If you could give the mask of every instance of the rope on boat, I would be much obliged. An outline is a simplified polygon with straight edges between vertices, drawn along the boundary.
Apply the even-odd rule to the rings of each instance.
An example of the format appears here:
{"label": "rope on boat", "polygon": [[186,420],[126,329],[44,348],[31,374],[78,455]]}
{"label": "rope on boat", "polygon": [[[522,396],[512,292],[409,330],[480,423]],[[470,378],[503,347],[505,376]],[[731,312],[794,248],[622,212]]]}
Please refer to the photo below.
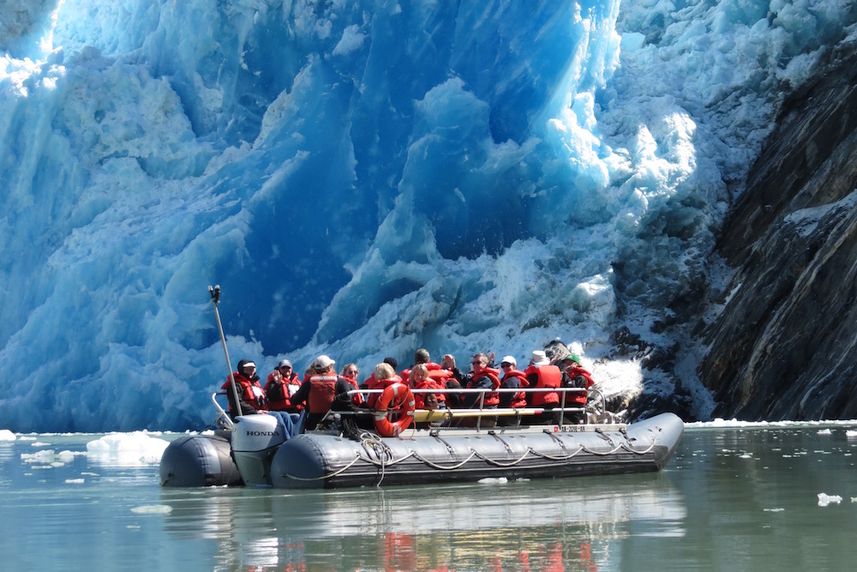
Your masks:
{"label": "rope on boat", "polygon": [[441,470],[453,470],[461,467],[476,455],[476,452],[471,450],[472,451],[470,455],[458,464],[449,466],[445,466],[439,465],[422,457],[415,452],[411,451],[414,457],[419,460],[433,468]]}
{"label": "rope on boat", "polygon": [[650,445],[644,450],[640,450],[636,449],[629,444],[622,443],[622,447],[626,450],[632,453],[641,455],[650,452],[656,445],[656,441],[653,439]]}
{"label": "rope on boat", "polygon": [[511,467],[516,465],[524,460],[528,456],[532,449],[528,448],[520,458],[514,461],[507,463],[502,462],[491,459],[483,455],[472,449],[471,450],[477,457],[491,464],[501,467]]}
{"label": "rope on boat", "polygon": [[316,477],[299,477],[286,472],[285,471],[284,476],[290,479],[301,481],[312,481],[329,479],[338,475],[345,471],[355,464],[359,460],[361,460],[361,456],[358,451],[352,461],[342,468],[329,474]]}
{"label": "rope on boat", "polygon": [[572,458],[581,452],[587,449],[581,445],[576,451],[568,455],[560,456],[554,456],[543,453],[538,452],[530,448],[529,451],[535,456],[543,458],[548,460],[559,461],[563,461],[568,460]]}
{"label": "rope on boat", "polygon": [[[598,456],[607,456],[615,453],[621,449],[639,455],[648,454],[656,445],[655,439],[645,450],[637,449],[623,442],[617,445],[609,451],[598,451],[580,444],[576,451],[567,455],[557,456],[539,452],[530,447],[518,459],[509,462],[499,461],[488,457],[471,448],[470,455],[460,462],[452,465],[440,465],[425,458],[413,450],[397,459],[392,458],[392,449],[377,435],[368,432],[364,432],[359,435],[361,444],[368,454],[374,453],[379,460],[375,460],[368,456],[364,456],[357,452],[354,459],[342,468],[328,474],[317,477],[298,477],[285,472],[286,477],[300,481],[312,481],[332,478],[346,471],[360,460],[367,462],[380,468],[380,473],[376,488],[380,486],[386,475],[386,468],[402,462],[412,457],[434,469],[441,470],[454,470],[460,468],[475,457],[493,465],[504,468],[509,468],[521,463],[530,455],[553,461],[568,461],[582,452]],[[595,430],[613,446],[614,440],[599,430]]]}

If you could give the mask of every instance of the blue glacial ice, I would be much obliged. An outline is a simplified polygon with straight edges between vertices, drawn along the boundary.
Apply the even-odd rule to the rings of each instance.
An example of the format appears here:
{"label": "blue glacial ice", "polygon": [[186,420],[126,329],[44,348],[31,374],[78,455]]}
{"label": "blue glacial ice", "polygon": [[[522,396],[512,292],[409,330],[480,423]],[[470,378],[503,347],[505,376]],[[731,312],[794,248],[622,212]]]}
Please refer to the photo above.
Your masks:
{"label": "blue glacial ice", "polygon": [[[524,356],[556,335],[575,346],[600,379],[617,391],[641,391],[644,373],[634,361],[606,359],[611,332],[620,326],[660,343],[652,328],[668,302],[707,278],[714,233],[770,127],[783,93],[807,79],[824,48],[852,32],[849,1],[680,0],[525,2],[198,0],[9,0],[0,9],[0,178],[2,313],[0,321],[0,426],[18,431],[78,431],[200,428],[212,419],[208,398],[226,374],[205,286],[223,285],[222,315],[233,358],[253,357],[264,371],[285,354],[301,365],[321,351],[368,368],[388,354],[407,364],[415,347],[465,356],[484,349]],[[670,380],[647,374],[648,391],[671,391]],[[704,389],[696,388],[699,417],[711,407]],[[684,382],[694,388],[693,355],[689,351]]]}

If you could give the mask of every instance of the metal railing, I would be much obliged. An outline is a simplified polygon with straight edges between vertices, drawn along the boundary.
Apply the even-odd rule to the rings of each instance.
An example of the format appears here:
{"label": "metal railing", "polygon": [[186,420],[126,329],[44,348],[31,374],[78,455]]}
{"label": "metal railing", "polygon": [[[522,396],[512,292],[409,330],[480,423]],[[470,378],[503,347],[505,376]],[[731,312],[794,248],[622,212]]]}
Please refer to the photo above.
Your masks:
{"label": "metal railing", "polygon": [[[478,408],[458,409],[454,408],[432,409],[427,411],[449,412],[445,419],[451,422],[454,417],[477,417],[475,430],[480,431],[483,417],[497,417],[511,415],[515,416],[517,421],[516,427],[520,425],[522,415],[541,415],[545,413],[558,414],[561,421],[566,412],[577,413],[586,413],[586,407],[566,407],[566,397],[568,393],[587,394],[588,390],[583,388],[531,388],[499,388],[495,389],[481,388],[474,389],[460,388],[433,388],[419,389],[409,388],[412,394],[444,394],[448,395],[479,394]],[[562,395],[559,407],[497,408],[493,406],[485,407],[484,403],[485,395],[497,393],[558,393]],[[350,397],[356,394],[361,394],[365,400],[367,395],[383,393],[384,389],[360,389],[348,391],[346,395]],[[340,414],[350,412],[335,412]]]}

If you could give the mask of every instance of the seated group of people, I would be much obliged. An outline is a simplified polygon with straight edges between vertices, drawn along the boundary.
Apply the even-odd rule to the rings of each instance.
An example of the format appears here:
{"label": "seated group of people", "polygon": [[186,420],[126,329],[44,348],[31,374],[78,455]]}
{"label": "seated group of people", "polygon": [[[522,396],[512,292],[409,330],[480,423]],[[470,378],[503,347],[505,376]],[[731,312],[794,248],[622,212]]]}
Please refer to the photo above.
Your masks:
{"label": "seated group of people", "polygon": [[[564,405],[561,393],[549,389],[566,388],[588,389],[593,383],[591,374],[581,366],[579,356],[571,352],[552,362],[543,350],[533,351],[528,365],[522,372],[513,356],[503,356],[497,369],[488,353],[477,353],[472,357],[469,371],[465,373],[457,367],[454,356],[446,353],[440,364],[432,362],[428,350],[420,348],[415,353],[413,366],[396,373],[397,363],[394,358],[385,358],[361,384],[358,380],[359,370],[355,363],[349,363],[337,374],[334,361],[328,355],[321,355],[314,359],[301,380],[288,359],[281,360],[262,386],[253,361],[241,360],[233,376],[242,414],[271,411],[298,413],[306,410],[305,429],[313,429],[329,411],[375,410],[380,393],[374,392],[364,394],[357,390],[383,389],[395,383],[402,383],[413,389],[448,391],[438,393],[422,392],[413,394],[416,409],[467,409],[504,408],[520,409],[528,407],[550,410]],[[539,415],[532,421],[553,423],[564,419],[571,422],[583,422],[582,413],[568,412],[563,415]],[[565,408],[583,408],[586,404],[586,391],[565,393]],[[228,377],[222,388],[227,392],[231,416],[238,414]],[[524,389],[529,387],[543,389],[538,392],[496,392],[497,389]],[[461,389],[480,389],[484,392],[456,392]]]}

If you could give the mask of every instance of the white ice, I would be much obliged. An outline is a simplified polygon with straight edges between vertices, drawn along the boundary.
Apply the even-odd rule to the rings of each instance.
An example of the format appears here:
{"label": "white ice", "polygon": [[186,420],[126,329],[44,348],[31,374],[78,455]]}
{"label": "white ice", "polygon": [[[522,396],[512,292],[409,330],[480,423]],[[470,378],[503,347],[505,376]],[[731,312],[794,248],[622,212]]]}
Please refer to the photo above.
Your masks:
{"label": "white ice", "polygon": [[153,437],[149,434],[144,432],[133,432],[131,433],[117,433],[106,435],[98,439],[88,442],[86,446],[88,458],[96,462],[108,465],[135,466],[139,465],[156,464],[160,462],[161,457],[169,442],[165,440]]}
{"label": "white ice", "polygon": [[[252,356],[264,372],[285,354],[302,367],[321,351],[368,369],[388,354],[407,362],[419,346],[464,357],[482,349],[524,358],[556,335],[577,347],[607,394],[673,393],[675,377],[643,370],[637,358],[612,354],[611,335],[621,326],[663,348],[681,340],[676,371],[702,419],[714,406],[695,374],[702,349],[688,342],[688,332],[659,328],[672,317],[669,302],[711,271],[706,265],[720,221],[768,132],[785,93],[810,77],[821,54],[848,33],[848,3],[823,0],[714,2],[617,1],[425,3],[417,7],[378,0],[318,4],[193,0],[179,2],[10,0],[0,5],[0,202],[6,232],[0,235],[0,277],[4,286],[4,315],[0,325],[0,369],[19,374],[0,377],[0,419],[13,431],[84,431],[203,428],[214,414],[207,398],[226,374],[204,286],[222,282],[224,320],[234,360]],[[806,211],[792,221],[806,229],[820,213]]]}

